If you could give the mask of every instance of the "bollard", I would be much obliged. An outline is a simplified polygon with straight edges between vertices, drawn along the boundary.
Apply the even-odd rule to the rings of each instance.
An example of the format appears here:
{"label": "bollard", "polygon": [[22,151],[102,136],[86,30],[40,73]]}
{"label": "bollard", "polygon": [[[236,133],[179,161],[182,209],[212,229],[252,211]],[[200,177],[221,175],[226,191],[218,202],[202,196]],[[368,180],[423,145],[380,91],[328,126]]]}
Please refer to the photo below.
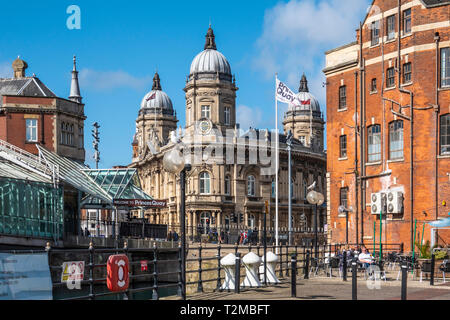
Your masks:
{"label": "bollard", "polygon": [[217,259],[218,263],[217,272],[217,280],[216,291],[219,291],[221,286],[220,277],[221,279],[220,275],[221,265],[220,267],[221,253],[221,245],[219,244],[217,248],[218,252],[217,253]]}
{"label": "bollard", "polygon": [[353,260],[352,263],[352,300],[357,300],[357,264],[356,260]]}
{"label": "bollard", "polygon": [[288,249],[289,251],[289,245],[286,245],[286,264],[285,275],[288,276],[289,276],[289,271],[288,264],[289,254]]}
{"label": "bollard", "polygon": [[235,273],[235,293],[238,294],[240,293],[240,255],[242,255],[238,252],[237,254],[236,252],[236,256]]}
{"label": "bollard", "polygon": [[296,288],[297,284],[296,283],[296,278],[297,276],[296,271],[297,257],[294,253],[291,257],[291,297],[296,297]]}
{"label": "bollard", "polygon": [[199,271],[199,277],[197,289],[197,292],[201,293],[202,291],[203,293],[202,275],[202,244],[200,243],[198,248],[199,256],[198,260],[199,266],[198,273]]}
{"label": "bollard", "polygon": [[92,301],[93,300],[95,299],[94,290],[93,284],[94,284],[93,276],[94,256],[94,249],[93,244],[94,243],[90,242],[89,247],[89,297]]}
{"label": "bollard", "polygon": [[430,285],[434,286],[434,278],[435,274],[434,276],[435,264],[435,258],[434,251],[431,256],[431,268],[430,281]]}
{"label": "bollard", "polygon": [[308,250],[307,249],[306,256],[304,270],[304,279],[309,279],[309,265],[310,255],[310,251]]}
{"label": "bollard", "polygon": [[407,283],[408,271],[408,267],[406,263],[405,263],[401,266],[402,270],[402,274],[401,293],[401,300],[407,300]]}
{"label": "bollard", "polygon": [[158,289],[158,269],[157,265],[158,255],[158,251],[156,243],[155,242],[153,246],[154,254],[153,264],[154,268],[153,277],[154,283],[152,295],[152,300],[159,300],[159,297],[157,289]]}
{"label": "bollard", "polygon": [[347,253],[345,250],[343,253],[343,267],[342,265],[343,271],[342,269],[343,275],[343,281],[347,281]]}

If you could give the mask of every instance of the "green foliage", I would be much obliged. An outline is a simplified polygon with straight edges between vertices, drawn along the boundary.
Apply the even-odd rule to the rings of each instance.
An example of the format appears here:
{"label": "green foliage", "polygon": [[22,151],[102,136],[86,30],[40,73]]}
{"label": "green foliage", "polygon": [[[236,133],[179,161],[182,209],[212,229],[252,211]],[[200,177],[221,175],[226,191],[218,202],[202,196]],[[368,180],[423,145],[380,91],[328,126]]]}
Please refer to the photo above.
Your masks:
{"label": "green foliage", "polygon": [[442,251],[436,251],[435,254],[435,259],[438,260],[444,260],[447,256],[447,252],[444,250],[440,250]]}
{"label": "green foliage", "polygon": [[421,245],[421,244],[416,242],[415,244],[416,246],[419,250],[420,255],[419,258],[422,259],[431,259],[431,254],[430,241],[427,241],[425,245]]}

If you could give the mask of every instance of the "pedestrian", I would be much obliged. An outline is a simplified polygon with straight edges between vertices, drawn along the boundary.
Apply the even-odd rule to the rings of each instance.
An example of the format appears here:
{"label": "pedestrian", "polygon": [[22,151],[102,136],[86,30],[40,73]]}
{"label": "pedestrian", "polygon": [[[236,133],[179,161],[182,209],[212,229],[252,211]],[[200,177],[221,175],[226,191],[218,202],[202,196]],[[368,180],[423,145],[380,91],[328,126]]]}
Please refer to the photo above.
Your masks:
{"label": "pedestrian", "polygon": [[175,230],[172,235],[173,239],[173,241],[178,241],[179,240],[179,236]]}

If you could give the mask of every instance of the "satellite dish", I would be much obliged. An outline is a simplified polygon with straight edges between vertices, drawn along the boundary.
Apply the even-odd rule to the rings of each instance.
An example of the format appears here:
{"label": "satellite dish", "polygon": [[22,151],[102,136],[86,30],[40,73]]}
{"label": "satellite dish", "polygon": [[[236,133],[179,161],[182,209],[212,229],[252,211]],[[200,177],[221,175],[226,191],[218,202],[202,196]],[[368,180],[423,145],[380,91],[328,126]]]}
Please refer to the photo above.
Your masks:
{"label": "satellite dish", "polygon": [[341,205],[342,206],[339,206],[338,210],[339,214],[342,214],[346,212],[346,208],[345,207]]}

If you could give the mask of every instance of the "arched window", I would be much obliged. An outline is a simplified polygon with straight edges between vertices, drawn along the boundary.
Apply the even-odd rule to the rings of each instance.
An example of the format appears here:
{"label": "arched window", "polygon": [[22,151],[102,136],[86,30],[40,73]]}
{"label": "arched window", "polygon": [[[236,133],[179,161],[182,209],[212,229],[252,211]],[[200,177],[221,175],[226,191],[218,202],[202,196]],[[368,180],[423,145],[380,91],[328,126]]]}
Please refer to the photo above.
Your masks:
{"label": "arched window", "polygon": [[210,174],[207,172],[201,172],[199,176],[199,186],[200,194],[210,194]]}
{"label": "arched window", "polygon": [[225,187],[224,191],[225,195],[230,195],[231,193],[231,181],[230,176],[226,176],[225,179]]}
{"label": "arched window", "polygon": [[450,114],[446,114],[446,115],[441,116],[440,127],[440,139],[441,155],[445,155],[450,154]]}
{"label": "arched window", "polygon": [[389,154],[389,158],[390,160],[399,159],[403,159],[403,152],[404,148],[403,139],[403,123],[402,119],[397,121],[391,122],[389,126],[389,150],[390,150]]}
{"label": "arched window", "polygon": [[254,176],[253,175],[249,175],[247,179],[247,195],[250,196],[255,196],[255,181],[256,181]]}

